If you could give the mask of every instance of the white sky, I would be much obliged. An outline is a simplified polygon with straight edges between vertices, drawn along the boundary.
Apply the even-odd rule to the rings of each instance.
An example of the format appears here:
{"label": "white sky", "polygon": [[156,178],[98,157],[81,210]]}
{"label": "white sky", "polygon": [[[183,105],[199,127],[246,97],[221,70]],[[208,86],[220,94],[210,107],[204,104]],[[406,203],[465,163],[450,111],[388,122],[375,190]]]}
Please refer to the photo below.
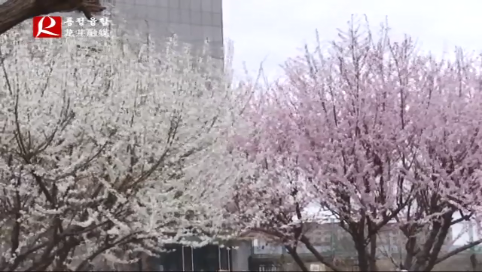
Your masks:
{"label": "white sky", "polygon": [[295,55],[304,44],[315,40],[315,28],[320,32],[320,36],[328,41],[336,37],[336,28],[346,29],[347,23],[350,19],[352,14],[367,15],[371,26],[376,27],[388,17],[389,26],[393,29],[393,37],[400,37],[404,34],[408,34],[414,38],[422,49],[440,53],[446,50],[451,51],[456,45],[471,50],[482,50],[482,35],[478,32],[482,25],[482,1],[478,0],[415,0],[338,0],[334,1],[320,0],[223,0],[224,24],[224,37],[234,42],[235,67],[240,70],[244,61],[251,72],[257,72],[260,62],[264,61],[263,67],[271,76],[279,73],[278,65],[287,58]]}
{"label": "white sky", "polygon": [[[281,72],[278,66],[288,58],[296,55],[305,43],[313,43],[315,36],[315,28],[319,31],[321,38],[327,41],[336,37],[336,28],[346,29],[352,14],[359,15],[367,15],[370,23],[374,28],[387,19],[394,38],[408,34],[415,39],[421,50],[431,51],[436,54],[440,54],[445,51],[451,51],[456,45],[469,50],[482,51],[482,36],[479,31],[482,26],[482,0],[390,0],[272,0],[223,0],[224,34],[226,40],[231,40],[234,44],[234,65],[239,75],[243,74],[242,67],[245,62],[250,73],[255,76],[261,62],[266,73],[272,78]],[[464,243],[469,239],[467,234],[457,243]]]}

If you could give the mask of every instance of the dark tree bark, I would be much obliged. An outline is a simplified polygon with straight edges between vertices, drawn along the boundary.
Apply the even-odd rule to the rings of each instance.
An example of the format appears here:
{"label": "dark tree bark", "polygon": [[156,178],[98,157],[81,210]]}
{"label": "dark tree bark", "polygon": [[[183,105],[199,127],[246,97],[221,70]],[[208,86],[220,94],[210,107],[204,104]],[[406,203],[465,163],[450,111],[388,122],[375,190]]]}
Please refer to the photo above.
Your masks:
{"label": "dark tree bark", "polygon": [[101,12],[106,8],[100,4],[100,0],[7,0],[6,2],[0,5],[0,35],[26,20],[36,16],[45,15],[58,12],[82,12],[88,19]]}
{"label": "dark tree bark", "polygon": [[478,262],[475,254],[471,254],[470,259],[470,260],[472,271],[477,271],[477,266]]}
{"label": "dark tree bark", "polygon": [[296,248],[291,247],[293,246],[286,245],[285,247],[288,251],[288,252],[292,257],[301,270],[302,271],[310,271],[307,266],[306,266],[304,262],[299,255],[296,250]]}

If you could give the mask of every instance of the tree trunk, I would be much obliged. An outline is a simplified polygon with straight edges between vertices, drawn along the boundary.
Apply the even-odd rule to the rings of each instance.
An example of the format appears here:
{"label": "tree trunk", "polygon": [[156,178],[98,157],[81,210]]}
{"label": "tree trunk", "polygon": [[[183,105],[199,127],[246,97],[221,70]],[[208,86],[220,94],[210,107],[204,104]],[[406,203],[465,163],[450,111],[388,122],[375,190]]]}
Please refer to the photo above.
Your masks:
{"label": "tree trunk", "polygon": [[332,261],[329,261],[319,253],[316,249],[311,243],[307,237],[303,235],[300,240],[315,257],[319,262],[323,264],[327,267],[336,272],[340,271],[334,264]]}
{"label": "tree trunk", "polygon": [[377,249],[377,237],[375,236],[373,236],[370,242],[370,249],[368,263],[369,267],[369,271],[378,271],[377,260],[377,255],[376,257]]}
{"label": "tree trunk", "polygon": [[310,271],[298,254],[295,248],[292,247],[288,245],[285,246],[288,251],[288,252],[299,267],[302,270],[300,271],[304,271],[309,272]]}
{"label": "tree trunk", "polygon": [[472,271],[475,271],[473,272],[477,271],[478,266],[477,268],[477,266],[478,262],[475,254],[471,254],[470,259],[470,260]]}
{"label": "tree trunk", "polygon": [[36,16],[45,15],[58,12],[69,12],[76,11],[83,12],[86,17],[90,18],[93,14],[97,14],[105,9],[105,8],[101,6],[99,0],[7,0],[6,2],[0,5],[0,35],[26,20]]}

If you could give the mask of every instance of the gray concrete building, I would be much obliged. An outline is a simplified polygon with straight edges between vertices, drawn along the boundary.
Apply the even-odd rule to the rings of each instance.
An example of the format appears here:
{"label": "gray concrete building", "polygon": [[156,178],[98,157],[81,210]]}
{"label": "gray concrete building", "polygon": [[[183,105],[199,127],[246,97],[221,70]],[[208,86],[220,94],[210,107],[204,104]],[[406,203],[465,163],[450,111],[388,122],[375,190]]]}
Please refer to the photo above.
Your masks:
{"label": "gray concrete building", "polygon": [[222,0],[103,0],[110,10],[112,6],[117,18],[124,18],[126,24],[132,29],[141,33],[149,32],[151,36],[157,39],[162,39],[176,33],[180,41],[192,44],[194,48],[202,48],[205,40],[209,40],[212,56],[218,58],[223,58],[224,54],[223,49],[223,29],[222,6]]}

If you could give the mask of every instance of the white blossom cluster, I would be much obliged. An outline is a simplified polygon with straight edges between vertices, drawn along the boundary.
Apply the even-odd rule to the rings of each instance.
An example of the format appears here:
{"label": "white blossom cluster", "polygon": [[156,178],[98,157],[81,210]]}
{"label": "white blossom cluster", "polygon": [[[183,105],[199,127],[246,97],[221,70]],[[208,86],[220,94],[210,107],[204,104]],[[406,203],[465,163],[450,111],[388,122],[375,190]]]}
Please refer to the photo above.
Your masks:
{"label": "white blossom cluster", "polygon": [[236,177],[241,162],[226,147],[230,136],[242,122],[236,119],[245,104],[246,91],[232,91],[228,79],[220,65],[208,57],[193,57],[188,47],[179,45],[174,38],[159,48],[150,40],[145,42],[118,34],[106,39],[91,41],[84,39],[45,39],[32,42],[28,28],[21,26],[0,37],[0,245],[0,270],[44,270],[85,269],[96,260],[102,259],[112,263],[127,263],[136,261],[140,253],[157,254],[165,243],[180,241],[191,235],[211,237],[218,233],[224,217],[221,206],[231,181]]}

